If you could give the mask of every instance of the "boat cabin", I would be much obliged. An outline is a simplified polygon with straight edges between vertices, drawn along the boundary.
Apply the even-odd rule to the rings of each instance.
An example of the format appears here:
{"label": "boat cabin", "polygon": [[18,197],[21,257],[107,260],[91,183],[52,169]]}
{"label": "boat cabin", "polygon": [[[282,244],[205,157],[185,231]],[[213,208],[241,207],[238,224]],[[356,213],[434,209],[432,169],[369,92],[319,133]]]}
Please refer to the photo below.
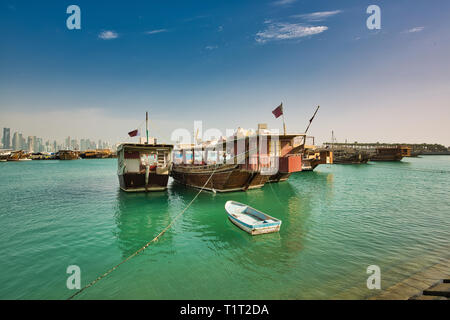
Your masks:
{"label": "boat cabin", "polygon": [[120,188],[125,191],[157,191],[166,189],[169,175],[169,168],[172,161],[172,155],[173,145],[165,144],[140,144],[126,143],[119,145],[117,150],[118,164],[118,173]]}

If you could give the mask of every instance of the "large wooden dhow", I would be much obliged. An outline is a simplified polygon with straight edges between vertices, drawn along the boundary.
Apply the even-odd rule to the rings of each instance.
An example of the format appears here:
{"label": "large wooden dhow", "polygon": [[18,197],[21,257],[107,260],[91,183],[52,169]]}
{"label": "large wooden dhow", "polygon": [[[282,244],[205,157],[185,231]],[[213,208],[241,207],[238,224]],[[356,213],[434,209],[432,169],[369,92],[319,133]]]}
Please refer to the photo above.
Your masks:
{"label": "large wooden dhow", "polygon": [[333,156],[333,163],[336,164],[364,164],[368,162],[369,160],[369,153],[366,152],[362,150],[349,149],[341,148],[332,148]]}
{"label": "large wooden dhow", "polygon": [[192,187],[199,188],[215,192],[245,191],[260,188],[271,179],[275,180],[286,179],[292,172],[301,171],[301,157],[293,155],[285,156],[280,156],[283,142],[287,140],[291,141],[299,135],[272,135],[258,133],[250,136],[235,136],[214,144],[204,144],[196,146],[185,146],[174,151],[174,162],[171,171],[171,175],[176,182]]}
{"label": "large wooden dhow", "polygon": [[329,143],[327,141],[324,145],[332,149],[344,149],[346,150],[351,149],[359,152],[363,152],[365,156],[368,155],[370,161],[400,161],[404,157],[408,157],[412,156],[412,149],[410,146],[401,144],[394,144],[372,143],[339,143],[333,142]]}
{"label": "large wooden dhow", "polygon": [[402,160],[403,157],[412,155],[411,154],[411,149],[410,147],[400,146],[395,146],[391,147],[380,147],[376,148],[374,152],[370,154],[370,161],[398,161]]}
{"label": "large wooden dhow", "polygon": [[16,150],[18,151],[13,151],[8,155],[7,160],[8,161],[27,161],[31,160],[30,154],[28,152],[21,150]]}
{"label": "large wooden dhow", "polygon": [[325,142],[324,145],[325,148],[331,150],[333,154],[333,164],[366,164],[369,160],[370,154],[365,150],[359,150],[355,148],[347,147],[340,146],[340,145],[334,135],[334,131],[332,131],[331,143]]}
{"label": "large wooden dhow", "polygon": [[68,150],[59,150],[57,154],[58,159],[63,160],[76,160],[80,158],[79,156],[79,152],[78,151]]}

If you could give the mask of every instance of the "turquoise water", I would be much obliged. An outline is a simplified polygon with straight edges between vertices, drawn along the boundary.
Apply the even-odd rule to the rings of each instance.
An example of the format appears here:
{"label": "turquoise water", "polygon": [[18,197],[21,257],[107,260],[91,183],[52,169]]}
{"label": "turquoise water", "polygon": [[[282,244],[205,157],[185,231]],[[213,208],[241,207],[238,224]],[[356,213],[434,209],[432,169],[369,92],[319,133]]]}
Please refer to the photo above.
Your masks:
{"label": "turquoise water", "polygon": [[[92,287],[79,294],[76,299],[344,299],[366,298],[379,292],[366,288],[366,267],[374,264],[381,267],[382,290],[450,255],[450,156],[427,156],[420,158],[408,158],[398,163],[370,163],[366,165],[321,165],[315,171],[293,174],[288,182],[267,185],[261,190],[223,194],[202,193],[186,212],[162,238]],[[98,160],[6,162],[0,164],[0,299],[65,299],[75,292],[66,288],[66,267],[75,264],[81,268],[82,287],[140,248],[162,230],[194,197],[197,191],[170,182],[168,193],[129,194],[119,191],[115,159]],[[230,223],[224,210],[224,202],[231,199],[245,203],[283,220],[281,232],[252,237]]]}

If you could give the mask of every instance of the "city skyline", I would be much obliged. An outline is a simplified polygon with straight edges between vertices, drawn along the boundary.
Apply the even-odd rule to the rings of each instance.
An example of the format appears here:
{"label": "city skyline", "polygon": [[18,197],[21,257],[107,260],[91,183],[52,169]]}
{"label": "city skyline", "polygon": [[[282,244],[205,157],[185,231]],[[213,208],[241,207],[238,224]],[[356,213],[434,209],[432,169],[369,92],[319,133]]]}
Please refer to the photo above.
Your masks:
{"label": "city skyline", "polygon": [[11,128],[3,127],[3,134],[1,138],[2,144],[0,149],[11,150],[22,150],[30,152],[55,152],[66,149],[73,150],[83,151],[97,149],[115,149],[115,144],[105,141],[86,138],[67,137],[61,140],[44,139],[41,137],[35,135],[27,136],[18,131],[13,131],[13,135],[10,136]]}
{"label": "city skyline", "polygon": [[329,141],[333,130],[338,141],[428,143],[450,144],[450,133],[447,127],[450,111],[449,73],[450,35],[446,32],[450,27],[450,3],[446,1],[376,1],[381,10],[381,30],[369,30],[366,25],[368,3],[353,0],[343,1],[258,1],[217,3],[213,2],[174,1],[169,5],[157,2],[138,2],[116,3],[76,1],[81,10],[81,30],[69,30],[66,25],[68,3],[25,3],[10,0],[0,6],[0,33],[3,45],[0,54],[0,127],[20,128],[49,140],[62,136],[93,137],[114,143],[128,141],[127,133],[140,125],[147,110],[150,116],[150,134],[170,144],[171,133],[181,127],[193,132],[193,121],[202,120],[205,128],[229,129],[256,128],[258,123],[267,123],[270,128],[282,129],[282,122],[271,115],[271,110],[283,102],[288,132],[303,132],[316,106],[321,108],[308,133],[316,137],[318,143]]}

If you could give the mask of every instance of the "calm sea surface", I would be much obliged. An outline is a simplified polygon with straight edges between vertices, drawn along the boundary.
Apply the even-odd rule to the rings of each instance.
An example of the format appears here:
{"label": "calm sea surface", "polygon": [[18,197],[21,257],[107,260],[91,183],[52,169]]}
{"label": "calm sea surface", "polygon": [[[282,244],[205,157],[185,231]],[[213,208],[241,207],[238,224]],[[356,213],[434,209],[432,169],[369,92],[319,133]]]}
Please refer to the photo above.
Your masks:
{"label": "calm sea surface", "polygon": [[[366,267],[376,264],[381,268],[382,288],[386,288],[450,255],[450,156],[425,156],[421,158],[407,158],[397,163],[370,163],[366,165],[321,165],[315,171],[293,174],[288,182],[266,185],[260,190],[222,194],[202,193],[186,212],[162,238],[92,287],[79,294],[76,299],[298,299],[366,298],[378,293],[366,287]],[[121,192],[118,185],[115,159],[98,160],[0,162],[0,299],[65,299],[74,292],[66,288],[66,267],[75,264],[81,268],[82,287],[137,250],[158,234],[192,199],[197,191],[170,182],[168,192],[132,194]],[[223,205],[230,199],[245,203],[281,219],[283,223],[280,233],[252,237],[234,226],[227,218]]]}

